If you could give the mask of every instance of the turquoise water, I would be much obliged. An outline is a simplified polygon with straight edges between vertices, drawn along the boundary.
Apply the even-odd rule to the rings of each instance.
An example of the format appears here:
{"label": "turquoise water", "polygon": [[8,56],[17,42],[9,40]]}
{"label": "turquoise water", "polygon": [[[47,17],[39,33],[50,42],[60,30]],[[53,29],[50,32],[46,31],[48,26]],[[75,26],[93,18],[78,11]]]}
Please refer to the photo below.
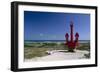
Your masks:
{"label": "turquoise water", "polygon": [[[23,42],[27,43],[40,42],[54,42],[52,43],[60,42],[64,43],[66,41],[64,40],[26,40]],[[89,40],[79,40],[79,43],[89,43],[91,41]]]}

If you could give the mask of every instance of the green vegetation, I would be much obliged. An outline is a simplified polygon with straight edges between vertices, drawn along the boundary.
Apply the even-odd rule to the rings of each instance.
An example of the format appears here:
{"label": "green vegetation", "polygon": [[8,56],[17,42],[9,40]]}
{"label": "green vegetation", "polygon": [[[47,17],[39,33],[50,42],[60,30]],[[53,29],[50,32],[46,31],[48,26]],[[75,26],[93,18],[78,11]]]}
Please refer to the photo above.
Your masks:
{"label": "green vegetation", "polygon": [[47,55],[46,52],[46,48],[34,48],[30,47],[32,48],[28,47],[30,48],[25,48],[24,53],[24,57],[28,59],[35,57],[39,57]]}
{"label": "green vegetation", "polygon": [[[48,55],[49,54],[45,51],[59,50],[68,50],[68,47],[63,44],[65,43],[55,43],[57,42],[53,43],[49,42],[45,43],[44,41],[44,43],[40,42],[42,43],[35,42],[33,43],[25,43],[24,46],[24,58],[26,59],[30,59],[36,57],[40,57]],[[90,44],[88,43],[81,43],[79,47],[78,47],[75,49],[81,50],[85,50],[90,51]],[[84,56],[88,57],[91,55],[86,55]],[[67,52],[66,51],[66,53],[67,53]]]}
{"label": "green vegetation", "polygon": [[90,43],[82,43],[75,49],[81,50],[85,50],[90,51]]}

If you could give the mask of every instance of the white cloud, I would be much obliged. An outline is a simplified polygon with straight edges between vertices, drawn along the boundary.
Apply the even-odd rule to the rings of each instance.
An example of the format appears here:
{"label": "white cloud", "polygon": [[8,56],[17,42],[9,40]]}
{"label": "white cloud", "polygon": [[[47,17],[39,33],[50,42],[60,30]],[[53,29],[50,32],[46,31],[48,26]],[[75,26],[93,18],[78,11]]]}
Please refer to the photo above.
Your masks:
{"label": "white cloud", "polygon": [[44,36],[44,34],[40,33],[40,36]]}

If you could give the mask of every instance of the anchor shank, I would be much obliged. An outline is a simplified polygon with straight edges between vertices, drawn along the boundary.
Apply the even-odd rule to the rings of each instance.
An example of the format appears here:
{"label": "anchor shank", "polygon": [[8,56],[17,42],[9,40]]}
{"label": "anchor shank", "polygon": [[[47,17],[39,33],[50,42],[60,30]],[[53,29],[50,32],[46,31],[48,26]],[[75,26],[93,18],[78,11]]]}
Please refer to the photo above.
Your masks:
{"label": "anchor shank", "polygon": [[73,35],[73,23],[71,21],[70,28],[70,32],[71,30],[70,37],[71,42],[73,42],[73,38],[74,40]]}

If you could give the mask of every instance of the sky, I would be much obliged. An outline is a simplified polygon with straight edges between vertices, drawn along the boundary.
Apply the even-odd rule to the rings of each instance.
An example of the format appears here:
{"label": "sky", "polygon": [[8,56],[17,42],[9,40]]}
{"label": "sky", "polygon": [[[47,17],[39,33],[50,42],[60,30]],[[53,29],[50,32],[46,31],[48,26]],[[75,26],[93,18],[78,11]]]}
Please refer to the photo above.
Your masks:
{"label": "sky", "polygon": [[70,21],[73,21],[74,25],[73,23],[74,27],[74,36],[77,31],[79,34],[79,40],[90,40],[90,14],[86,14],[72,13],[66,13],[50,12],[42,12],[28,11],[24,11],[24,40],[65,40],[65,35],[67,32],[70,36]]}

